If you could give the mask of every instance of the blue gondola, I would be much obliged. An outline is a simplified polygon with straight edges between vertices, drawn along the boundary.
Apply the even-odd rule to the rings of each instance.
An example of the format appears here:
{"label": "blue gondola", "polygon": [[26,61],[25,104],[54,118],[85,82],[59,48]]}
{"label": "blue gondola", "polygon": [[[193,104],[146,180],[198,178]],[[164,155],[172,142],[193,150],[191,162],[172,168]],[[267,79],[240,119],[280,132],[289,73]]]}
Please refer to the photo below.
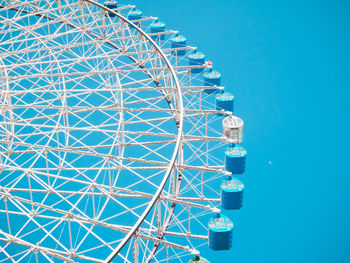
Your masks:
{"label": "blue gondola", "polygon": [[[202,52],[195,50],[190,54],[188,56],[189,66],[199,66],[205,64],[205,56]],[[204,68],[192,68],[191,71],[191,73],[198,73],[202,72]]]}
{"label": "blue gondola", "polygon": [[[171,48],[181,48],[186,46],[186,37],[182,36],[183,35],[176,34],[175,36],[170,39],[171,44]],[[172,51],[173,54],[177,53],[178,56],[181,56],[186,54],[186,50],[179,50],[175,51]]]}
{"label": "blue gondola", "polygon": [[222,181],[221,188],[221,204],[223,209],[230,210],[240,209],[242,207],[243,197],[243,193],[244,187],[243,183],[239,180],[235,178],[231,178],[231,176],[229,176],[226,180]]}
{"label": "blue gondola", "polygon": [[[112,9],[116,9],[118,6],[117,1],[105,1],[103,5],[108,8],[114,10]],[[114,16],[116,15],[111,12],[109,12],[109,16],[112,17],[116,17]]]}
{"label": "blue gondola", "polygon": [[128,20],[132,21],[136,25],[140,27],[141,26],[141,22],[137,22],[134,20],[138,20],[142,18],[142,11],[138,9],[134,8],[128,13]]}
{"label": "blue gondola", "polygon": [[247,152],[243,147],[239,146],[234,146],[232,147],[227,147],[225,153],[225,169],[233,174],[242,174],[245,172],[245,168]]}
{"label": "blue gondola", "polygon": [[[151,33],[158,33],[165,32],[165,23],[161,22],[162,21],[155,20],[150,26]],[[156,40],[157,39],[163,40],[165,39],[165,35],[163,34],[159,35],[156,35],[152,36],[152,39]]]}
{"label": "blue gondola", "polygon": [[232,245],[233,225],[232,221],[227,217],[223,215],[217,214],[217,215],[211,218],[208,225],[209,229],[209,247],[214,250],[226,250],[230,249]]}
{"label": "blue gondola", "polygon": [[223,93],[218,93],[216,96],[216,109],[220,111],[222,110],[232,112],[233,114],[234,106],[234,96],[229,92],[221,92]]}
{"label": "blue gondola", "polygon": [[[208,70],[203,73],[203,78],[204,86],[209,86],[207,87],[214,86],[220,86],[221,84],[221,75],[218,71],[211,69]],[[207,88],[209,89],[204,89],[204,93],[205,92],[209,94],[213,93],[218,92],[218,89],[213,89]]]}

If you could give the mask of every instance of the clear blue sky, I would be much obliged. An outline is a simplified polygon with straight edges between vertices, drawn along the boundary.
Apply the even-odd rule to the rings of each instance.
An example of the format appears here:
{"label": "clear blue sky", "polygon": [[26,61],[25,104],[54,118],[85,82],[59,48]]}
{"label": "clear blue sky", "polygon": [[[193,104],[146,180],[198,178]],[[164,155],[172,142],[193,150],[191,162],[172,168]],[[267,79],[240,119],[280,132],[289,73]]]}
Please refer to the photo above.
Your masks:
{"label": "clear blue sky", "polygon": [[133,2],[147,15],[157,16],[166,23],[168,28],[177,29],[188,38],[189,44],[199,48],[223,75],[223,84],[236,96],[235,113],[246,121],[244,146],[248,149],[247,171],[243,179],[246,187],[244,209],[230,214],[235,223],[234,246],[229,252],[214,253],[208,250],[202,250],[203,255],[213,262],[350,262],[350,219],[349,215],[350,157],[349,153],[350,57],[350,6],[349,1],[282,1],[278,0],[262,1],[242,0],[238,1],[220,0],[211,1],[187,0],[138,0]]}

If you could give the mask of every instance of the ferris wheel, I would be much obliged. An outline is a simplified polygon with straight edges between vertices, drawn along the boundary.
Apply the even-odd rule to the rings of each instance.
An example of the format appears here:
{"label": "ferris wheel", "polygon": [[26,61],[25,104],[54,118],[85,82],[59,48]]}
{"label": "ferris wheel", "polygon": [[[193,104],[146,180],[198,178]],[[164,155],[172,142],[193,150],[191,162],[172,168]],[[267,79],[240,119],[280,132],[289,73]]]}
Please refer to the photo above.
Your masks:
{"label": "ferris wheel", "polygon": [[214,250],[230,250],[234,224],[222,211],[242,208],[244,185],[238,177],[245,172],[246,151],[240,144],[243,138],[243,120],[233,115],[234,96],[221,85],[221,75],[197,48],[187,44],[187,39],[175,30],[167,29],[165,24],[156,17],[147,17],[133,5],[119,5],[116,1],[100,2],[89,0],[0,0],[0,70],[1,110],[0,119],[0,262],[188,262],[210,262],[200,256],[201,247],[208,246]]}

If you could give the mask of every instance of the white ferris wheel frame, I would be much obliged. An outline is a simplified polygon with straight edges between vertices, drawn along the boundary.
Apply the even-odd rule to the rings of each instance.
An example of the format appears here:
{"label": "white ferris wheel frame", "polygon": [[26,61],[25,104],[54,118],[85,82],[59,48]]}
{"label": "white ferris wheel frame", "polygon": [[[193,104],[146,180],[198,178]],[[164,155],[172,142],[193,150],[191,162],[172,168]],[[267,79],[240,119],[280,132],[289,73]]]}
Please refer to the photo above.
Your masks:
{"label": "white ferris wheel frame", "polygon": [[[182,92],[177,74],[176,73],[174,67],[170,62],[164,52],[150,36],[134,23],[123,16],[119,13],[100,4],[92,0],[80,0],[79,3],[85,2],[97,6],[103,10],[112,14],[135,29],[152,44],[152,45],[166,64],[171,75],[174,81],[177,95],[176,99],[178,110],[174,109],[170,101],[168,101],[171,111],[174,115],[177,126],[177,135],[175,139],[175,147],[169,163],[167,166],[166,172],[157,190],[151,199],[146,208],[133,227],[127,230],[127,234],[114,250],[104,262],[111,262],[113,259],[123,248],[137,232],[143,222],[158,200],[166,200],[166,198],[160,196],[173,170],[177,167],[186,167],[183,163],[181,151],[181,148],[184,141],[183,129],[184,121],[184,108],[182,96]],[[168,201],[175,203],[180,203],[186,205],[190,204],[191,199],[182,199],[174,197],[168,197]],[[202,167],[201,171],[217,172],[219,170],[215,168]],[[195,250],[192,250],[186,247],[181,247],[179,244],[178,248],[189,251],[194,254],[199,253]],[[218,209],[205,207],[204,205],[198,205],[199,208],[208,209],[214,212],[218,212]],[[208,110],[203,113],[206,114],[215,114],[219,112],[216,110]],[[199,113],[194,110],[186,110],[185,112],[200,115],[204,112]],[[225,141],[224,139],[212,138],[207,138],[207,140],[220,140]],[[168,87],[159,87],[159,91],[165,91]],[[65,21],[66,25],[71,26],[76,26],[68,21]],[[187,138],[194,140],[199,140],[199,138],[187,136]],[[228,174],[220,167],[220,172],[224,174]],[[198,236],[195,238],[205,239],[205,236]],[[167,243],[173,247],[177,247],[176,244]],[[215,202],[219,200],[211,200],[207,199],[208,202]],[[199,90],[206,88],[204,87],[198,87]],[[176,162],[178,157],[179,158],[178,165]],[[87,32],[92,35],[93,35],[93,32]],[[218,89],[222,89],[222,87],[217,87]],[[157,242],[160,240],[155,240],[153,241]]]}

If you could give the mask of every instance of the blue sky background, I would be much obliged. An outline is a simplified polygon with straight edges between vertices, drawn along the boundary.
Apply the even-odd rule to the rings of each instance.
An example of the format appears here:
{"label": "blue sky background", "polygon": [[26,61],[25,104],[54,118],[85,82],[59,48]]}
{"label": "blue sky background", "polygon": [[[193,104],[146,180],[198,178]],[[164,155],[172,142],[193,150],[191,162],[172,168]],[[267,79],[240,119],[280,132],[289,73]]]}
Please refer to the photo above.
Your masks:
{"label": "blue sky background", "polygon": [[138,0],[133,2],[148,16],[158,16],[170,29],[177,29],[188,38],[188,44],[198,47],[222,74],[224,86],[235,95],[235,113],[245,120],[245,134],[244,145],[248,151],[247,173],[241,177],[245,185],[244,209],[229,214],[235,224],[233,248],[227,252],[214,252],[202,249],[202,254],[213,262],[350,262],[350,221],[349,212],[350,162],[349,151],[350,51],[349,47],[350,27],[350,1],[288,1],[214,0],[210,1],[188,0]]}

